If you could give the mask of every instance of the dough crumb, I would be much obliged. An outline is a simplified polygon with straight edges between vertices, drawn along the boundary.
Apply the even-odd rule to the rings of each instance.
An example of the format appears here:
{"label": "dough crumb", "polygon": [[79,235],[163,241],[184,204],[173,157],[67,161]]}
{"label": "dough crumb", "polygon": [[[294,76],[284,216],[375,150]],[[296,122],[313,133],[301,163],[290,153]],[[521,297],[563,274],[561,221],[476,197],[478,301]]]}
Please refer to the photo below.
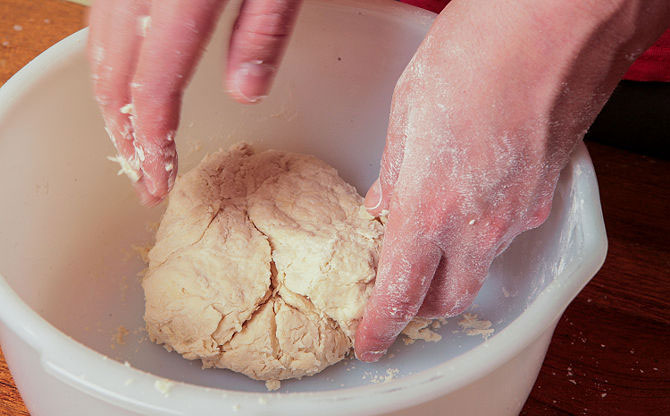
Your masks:
{"label": "dough crumb", "polygon": [[194,141],[189,143],[189,146],[187,150],[186,156],[188,157],[195,153],[199,152],[202,148],[202,143],[198,141]]}
{"label": "dough crumb", "polygon": [[494,328],[491,328],[492,324],[491,321],[485,320],[480,320],[477,314],[464,313],[462,320],[457,323],[464,331],[466,335],[473,336],[481,335],[484,339],[488,339],[494,332]]}
{"label": "dough crumb", "polygon": [[174,385],[174,382],[171,381],[166,379],[158,379],[160,380],[156,380],[154,384],[154,388],[165,396],[168,397],[170,392]]}
{"label": "dough crumb", "polygon": [[120,325],[117,329],[115,334],[113,338],[116,343],[117,344],[121,345],[125,344],[126,340],[125,339],[126,337],[129,333],[128,329],[124,326]]}
{"label": "dough crumb", "polygon": [[390,368],[386,370],[386,375],[381,379],[381,383],[387,383],[394,379],[398,376],[399,372],[399,369],[395,368]]}
{"label": "dough crumb", "polygon": [[387,383],[391,381],[397,377],[400,371],[396,368],[388,368],[385,373],[386,374],[372,376],[371,374],[366,372],[363,377],[363,379],[370,378],[369,382],[372,384],[380,384]]}
{"label": "dough crumb", "polygon": [[154,233],[158,230],[160,223],[161,222],[157,222],[153,221],[155,222],[150,222],[145,224],[145,230],[149,232]]}
{"label": "dough crumb", "polygon": [[[107,159],[120,165],[120,169],[118,170],[117,175],[126,174],[133,183],[138,182],[140,178],[139,170],[134,167],[135,162],[131,162],[119,155],[114,156],[108,156]],[[110,133],[110,139],[111,137],[114,143],[115,141]]]}
{"label": "dough crumb", "polygon": [[137,279],[141,280],[140,281],[144,279],[145,276],[149,270],[149,269],[150,268],[146,267],[144,268],[138,272],[136,274]]}
{"label": "dough crumb", "polygon": [[152,247],[151,245],[132,245],[131,247],[133,251],[135,251],[139,257],[142,261],[143,262],[147,264],[149,263],[149,259],[148,254]]}
{"label": "dough crumb", "polygon": [[126,104],[120,108],[120,112],[123,114],[132,114],[134,110],[133,104],[131,103],[127,103],[129,104]]}
{"label": "dough crumb", "polygon": [[430,327],[435,328],[432,323],[436,322],[440,325],[439,321],[434,321],[424,318],[415,317],[405,328],[402,332],[404,336],[403,341],[406,345],[413,344],[415,340],[422,340],[428,342],[437,342],[442,339],[441,335],[431,330]]}
{"label": "dough crumb", "polygon": [[268,391],[274,391],[278,390],[281,386],[281,382],[278,380],[267,380],[265,383],[265,385]]}
{"label": "dough crumb", "polygon": [[432,329],[439,329],[442,325],[441,321],[435,320],[430,325]]}
{"label": "dough crumb", "polygon": [[507,287],[502,286],[502,291],[505,298],[509,298],[511,295],[511,293],[505,288]]}
{"label": "dough crumb", "polygon": [[122,305],[126,304],[127,295],[127,291],[129,287],[129,286],[127,282],[127,276],[122,276],[120,280],[120,285],[121,301]]}

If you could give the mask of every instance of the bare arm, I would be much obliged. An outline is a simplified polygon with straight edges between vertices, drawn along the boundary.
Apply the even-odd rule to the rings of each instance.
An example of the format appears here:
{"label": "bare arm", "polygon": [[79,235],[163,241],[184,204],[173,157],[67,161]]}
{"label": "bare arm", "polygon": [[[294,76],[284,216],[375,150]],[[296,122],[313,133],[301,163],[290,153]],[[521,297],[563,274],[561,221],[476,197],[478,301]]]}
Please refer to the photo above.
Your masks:
{"label": "bare arm", "polygon": [[379,179],[366,195],[366,205],[372,213],[390,210],[375,288],[357,332],[355,350],[360,359],[373,362],[380,358],[413,316],[435,317],[457,315],[472,303],[482,285],[492,261],[520,233],[540,225],[547,219],[560,170],[567,164],[570,153],[595,118],[628,66],[657,38],[670,23],[670,2],[663,0],[594,0],[577,2],[561,0],[454,0],[444,9],[400,79],[394,93],[387,139]]}
{"label": "bare arm", "polygon": [[[171,189],[178,169],[175,139],[181,107],[181,97],[226,1],[218,0],[99,0],[94,3],[90,18],[89,57],[94,78],[95,94],[102,111],[108,133],[118,152],[117,159],[133,183],[143,202],[150,205],[160,202]],[[231,37],[224,86],[236,100],[243,103],[255,103],[267,95],[302,0],[245,0],[241,9]]]}

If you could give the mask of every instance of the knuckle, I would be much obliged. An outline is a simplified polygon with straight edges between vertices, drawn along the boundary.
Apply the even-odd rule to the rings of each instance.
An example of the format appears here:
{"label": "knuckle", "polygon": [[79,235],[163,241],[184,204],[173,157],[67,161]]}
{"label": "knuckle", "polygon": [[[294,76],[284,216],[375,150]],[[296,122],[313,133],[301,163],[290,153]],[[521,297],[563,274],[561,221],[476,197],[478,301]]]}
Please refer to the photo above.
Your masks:
{"label": "knuckle", "polygon": [[233,28],[251,36],[257,36],[264,40],[278,40],[283,39],[291,34],[293,18],[297,11],[297,1],[282,1],[273,3],[273,7],[266,8],[258,11],[249,11],[240,15]]}
{"label": "knuckle", "polygon": [[492,217],[485,220],[474,222],[473,225],[480,224],[472,235],[477,241],[477,249],[478,257],[482,257],[493,253],[493,256],[503,242],[511,241],[517,233],[515,231],[518,227],[512,219],[505,216],[506,217]]}
{"label": "knuckle", "polygon": [[420,231],[429,240],[437,244],[440,248],[444,249],[444,243],[450,239],[450,236],[457,227],[458,210],[445,198],[440,201],[431,201],[431,196],[425,196],[426,201],[419,201],[416,208],[417,212],[415,218],[417,218],[417,224]]}
{"label": "knuckle", "polygon": [[296,14],[302,0],[280,0],[276,1],[264,1],[257,10],[249,10],[248,14],[251,18],[268,19],[279,21],[286,23],[290,21],[292,17]]}
{"label": "knuckle", "polygon": [[165,79],[157,80],[139,75],[130,83],[130,92],[134,102],[139,101],[140,106],[145,100],[155,104],[153,107],[166,105],[173,101],[181,96],[179,83]]}
{"label": "knuckle", "polygon": [[527,221],[528,225],[528,228],[534,228],[538,227],[544,223],[548,218],[551,212],[552,205],[551,201],[548,203],[544,204],[534,211],[532,215],[530,215]]}
{"label": "knuckle", "polygon": [[509,228],[509,221],[504,219],[497,218],[489,221],[485,224],[483,239],[483,241],[487,243],[487,246],[492,246],[496,245],[501,241],[503,241],[508,233]]}
{"label": "knuckle", "polygon": [[266,30],[256,30],[243,28],[238,31],[242,34],[237,36],[233,47],[241,49],[241,55],[253,59],[261,61],[265,64],[276,66],[282,51],[282,46],[288,38],[287,34],[276,33]]}
{"label": "knuckle", "polygon": [[[143,66],[141,64],[135,73],[130,78],[132,78],[127,86],[134,100],[141,97],[150,103],[155,101],[159,104],[164,104],[176,98],[180,98],[183,90],[188,80],[188,69],[175,67],[165,68],[158,67],[155,62],[150,62]],[[140,61],[145,57],[139,57]]]}

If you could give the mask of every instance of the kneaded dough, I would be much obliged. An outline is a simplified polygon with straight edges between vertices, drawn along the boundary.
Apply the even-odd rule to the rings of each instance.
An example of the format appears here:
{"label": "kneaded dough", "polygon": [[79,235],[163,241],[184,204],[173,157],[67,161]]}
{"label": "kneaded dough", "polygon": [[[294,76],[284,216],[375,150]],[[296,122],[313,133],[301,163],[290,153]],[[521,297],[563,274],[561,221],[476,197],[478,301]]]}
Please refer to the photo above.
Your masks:
{"label": "kneaded dough", "polygon": [[255,152],[247,145],[238,146],[209,155],[195,168],[177,180],[156,236],[156,243],[149,253],[149,269],[143,281],[146,302],[145,319],[150,339],[190,359],[201,359],[204,367],[228,368],[259,380],[277,380],[312,375],[341,360],[351,349],[354,333],[373,285],[383,232],[382,224],[365,212],[358,192],[338,176],[336,170],[312,156],[276,151]]}

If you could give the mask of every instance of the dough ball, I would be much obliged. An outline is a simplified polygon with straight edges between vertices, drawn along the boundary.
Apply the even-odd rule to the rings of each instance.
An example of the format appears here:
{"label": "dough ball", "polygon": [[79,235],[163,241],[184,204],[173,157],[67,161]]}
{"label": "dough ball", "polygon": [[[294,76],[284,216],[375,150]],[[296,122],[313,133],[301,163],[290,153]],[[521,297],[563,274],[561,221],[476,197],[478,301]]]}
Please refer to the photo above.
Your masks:
{"label": "dough ball", "polygon": [[380,222],[368,215],[356,190],[339,177],[336,170],[312,156],[274,151],[255,153],[246,145],[239,146],[209,155],[195,168],[177,180],[156,236],[156,243],[149,253],[149,269],[143,281],[146,302],[145,319],[150,339],[190,359],[201,359],[204,367],[228,368],[259,380],[278,380],[314,374],[341,360],[351,349],[353,336],[374,282],[383,229]]}

